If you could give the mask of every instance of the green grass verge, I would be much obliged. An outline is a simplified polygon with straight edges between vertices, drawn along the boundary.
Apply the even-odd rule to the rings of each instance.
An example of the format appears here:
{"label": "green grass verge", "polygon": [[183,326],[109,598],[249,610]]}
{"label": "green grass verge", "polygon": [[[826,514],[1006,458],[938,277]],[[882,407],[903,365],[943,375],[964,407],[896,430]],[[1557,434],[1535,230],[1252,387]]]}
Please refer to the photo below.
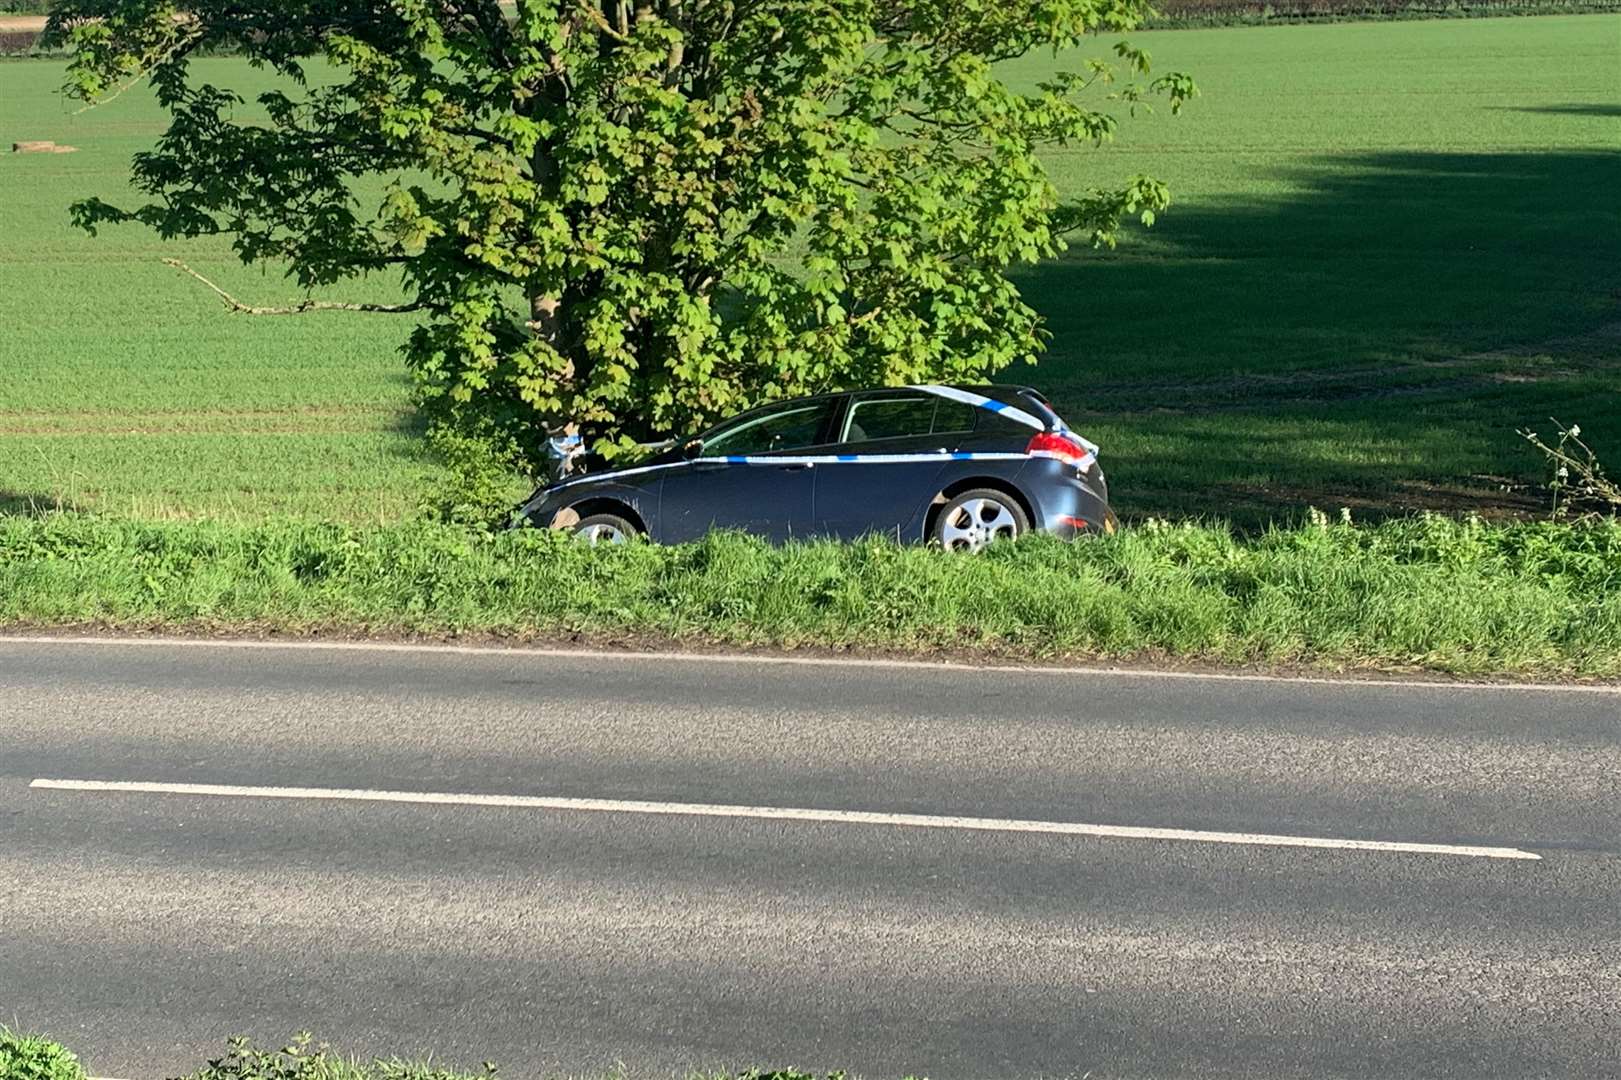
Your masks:
{"label": "green grass verge", "polygon": [[[398,1058],[358,1059],[337,1054],[323,1044],[315,1044],[309,1034],[300,1034],[282,1048],[262,1048],[243,1036],[229,1039],[225,1053],[189,1074],[182,1080],[498,1080],[498,1067],[487,1061],[477,1072],[444,1066],[429,1061]],[[0,1080],[86,1080],[86,1073],[75,1055],[64,1046],[42,1036],[22,1035],[0,1025]],[[845,1073],[830,1073],[823,1077],[790,1069],[751,1069],[740,1072],[691,1071],[679,1075],[680,1080],[844,1080]],[[596,1074],[591,1080],[630,1080],[631,1074],[621,1067],[606,1074]]]}
{"label": "green grass verge", "polygon": [[777,548],[738,535],[717,535],[692,546],[591,548],[540,530],[487,535],[426,523],[365,527],[312,523],[153,523],[55,514],[0,519],[0,625],[96,625],[125,628],[496,636],[517,640],[584,634],[591,638],[935,652],[1041,658],[1150,656],[1209,662],[1588,676],[1621,675],[1621,525],[1493,524],[1429,516],[1365,527],[1323,523],[1240,538],[1220,527],[1148,527],[1072,545],[1037,536],[969,559],[885,542],[795,544]]}
{"label": "green grass verge", "polygon": [[[309,1034],[301,1034],[280,1048],[262,1048],[243,1036],[230,1039],[225,1052],[188,1075],[182,1080],[498,1080],[498,1068],[487,1061],[477,1072],[444,1066],[430,1061],[395,1058],[361,1059],[339,1055],[323,1044],[315,1044]],[[86,1080],[86,1072],[74,1054],[63,1045],[42,1036],[20,1034],[0,1025],[0,1080]],[[679,1075],[679,1080],[844,1080],[845,1073],[832,1073],[822,1077],[792,1069],[751,1069],[740,1072],[690,1071]],[[631,1074],[621,1067],[606,1074],[596,1074],[591,1080],[630,1080]]]}
{"label": "green grass verge", "polygon": [[87,1080],[85,1071],[75,1054],[60,1044],[43,1036],[20,1033],[0,1024],[0,1080]]}
{"label": "green grass verge", "polygon": [[[1621,15],[1143,32],[1158,69],[1193,71],[1205,93],[1181,118],[1158,114],[1126,121],[1114,146],[1048,155],[1053,180],[1067,195],[1150,171],[1171,183],[1177,202],[1152,231],[1134,233],[1115,253],[1083,252],[1022,272],[1020,282],[1055,334],[1045,362],[1007,375],[1045,387],[1076,426],[1100,442],[1124,514],[1214,514],[1253,525],[1310,505],[1349,505],[1367,517],[1403,507],[1510,512],[1532,508],[1526,494],[1502,489],[1532,480],[1540,465],[1512,433],[1553,415],[1584,426],[1600,449],[1621,446],[1621,252],[1621,83],[1613,77]],[[34,498],[145,516],[322,517],[374,522],[404,517],[442,474],[420,451],[397,347],[408,327],[387,317],[331,314],[269,320],[227,315],[205,290],[160,264],[163,254],[181,255],[246,299],[274,303],[292,292],[276,275],[240,269],[220,241],[168,246],[133,226],[89,238],[69,228],[66,207],[74,198],[123,192],[129,158],[162,131],[162,115],[143,89],[83,114],[56,96],[61,62],[21,61],[0,65],[0,132],[79,146],[68,155],[0,155],[6,219],[0,263],[0,500]],[[197,75],[254,95],[265,77],[224,58],[198,61]],[[1031,86],[1054,69],[1051,56],[1010,64],[1010,79]],[[374,281],[357,292],[386,299],[388,284]]]}

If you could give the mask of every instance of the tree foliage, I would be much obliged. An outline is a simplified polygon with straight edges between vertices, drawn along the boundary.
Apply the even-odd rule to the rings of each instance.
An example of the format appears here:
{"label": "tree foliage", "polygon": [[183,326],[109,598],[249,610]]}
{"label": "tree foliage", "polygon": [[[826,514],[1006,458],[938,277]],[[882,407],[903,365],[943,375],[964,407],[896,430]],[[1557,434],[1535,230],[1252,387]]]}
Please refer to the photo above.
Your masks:
{"label": "tree foliage", "polygon": [[[1148,221],[1169,202],[1165,186],[1146,176],[1062,204],[1036,156],[1043,147],[1103,143],[1115,134],[1116,116],[1160,95],[1176,109],[1194,90],[1180,73],[1149,80],[1147,54],[1120,42],[1115,64],[1089,62],[1026,93],[1008,87],[994,65],[1036,49],[1065,50],[1092,33],[1126,31],[1147,11],[1146,0],[522,0],[513,9],[491,0],[188,0],[61,0],[47,33],[73,47],[70,90],[95,101],[149,75],[172,121],[154,148],[135,157],[134,181],[148,201],[126,209],[92,199],[73,208],[83,227],[135,220],[168,237],[226,235],[243,261],[277,263],[306,290],[380,272],[399,274],[406,300],[387,308],[417,317],[407,356],[429,408],[537,448],[539,433],[575,420],[598,445],[687,429],[748,403],[835,386],[975,379],[1040,350],[1039,319],[1004,273],[1012,264],[1055,255],[1070,237],[1110,245],[1126,216]],[[231,48],[281,76],[253,109],[233,90],[193,78],[187,61],[201,49]]]}

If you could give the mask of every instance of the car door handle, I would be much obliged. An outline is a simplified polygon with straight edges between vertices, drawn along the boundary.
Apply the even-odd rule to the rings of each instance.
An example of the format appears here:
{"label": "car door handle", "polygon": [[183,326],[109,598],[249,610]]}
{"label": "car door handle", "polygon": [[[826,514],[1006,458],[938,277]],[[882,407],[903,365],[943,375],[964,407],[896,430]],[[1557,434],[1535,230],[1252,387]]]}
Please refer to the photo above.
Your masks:
{"label": "car door handle", "polygon": [[793,463],[785,463],[778,466],[779,469],[791,471],[808,470],[814,467],[814,462],[797,462]]}

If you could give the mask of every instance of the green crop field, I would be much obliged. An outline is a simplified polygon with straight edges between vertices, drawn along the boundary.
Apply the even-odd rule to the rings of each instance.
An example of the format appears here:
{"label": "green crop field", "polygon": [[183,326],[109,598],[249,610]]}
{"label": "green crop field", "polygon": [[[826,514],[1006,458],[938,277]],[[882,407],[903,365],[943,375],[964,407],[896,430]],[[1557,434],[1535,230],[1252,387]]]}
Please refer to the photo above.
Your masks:
{"label": "green crop field", "polygon": [[[1049,157],[1053,178],[1067,192],[1149,171],[1171,183],[1177,202],[1152,231],[1134,231],[1115,253],[1082,252],[1021,272],[1022,287],[1049,319],[1052,346],[1037,369],[1006,373],[1046,389],[1075,426],[1100,442],[1118,501],[1126,515],[1218,514],[1248,523],[1315,505],[1376,515],[1413,507],[1525,512],[1536,509],[1539,466],[1514,431],[1558,415],[1621,459],[1621,15],[1162,31],[1137,35],[1161,68],[1192,71],[1205,92],[1183,116],[1136,117],[1104,153],[1078,149]],[[259,319],[230,315],[198,284],[161,265],[163,255],[179,254],[250,302],[282,302],[294,292],[277,274],[241,269],[219,242],[172,247],[133,227],[89,238],[69,227],[66,204],[84,195],[120,193],[129,157],[161,131],[162,114],[141,89],[84,114],[56,95],[58,61],[0,63],[0,141],[47,138],[81,148],[67,155],[0,155],[0,509],[50,501],[149,516],[301,514],[362,521],[399,518],[417,504],[436,474],[418,447],[398,345],[409,325],[386,316],[331,314]],[[199,61],[201,75],[251,93],[264,79],[234,60]],[[1015,80],[1034,84],[1054,63],[1034,57],[1011,67]],[[388,296],[388,281],[342,292]]]}

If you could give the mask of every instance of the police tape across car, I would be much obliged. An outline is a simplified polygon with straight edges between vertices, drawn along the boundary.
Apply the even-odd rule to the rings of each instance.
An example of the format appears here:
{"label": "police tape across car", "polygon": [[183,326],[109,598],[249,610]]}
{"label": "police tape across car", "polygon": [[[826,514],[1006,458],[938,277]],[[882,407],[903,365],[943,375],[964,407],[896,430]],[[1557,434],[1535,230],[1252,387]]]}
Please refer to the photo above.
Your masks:
{"label": "police tape across car", "polygon": [[1036,530],[1071,537],[1115,529],[1096,444],[1071,431],[1042,395],[1027,386],[918,386],[839,392],[773,403],[748,411],[631,467],[597,471],[580,467],[584,459],[577,435],[552,444],[562,476],[536,490],[513,515],[513,525],[565,529],[592,543],[621,543],[641,536],[664,544],[693,540],[714,529],[736,529],[774,541],[816,537],[847,539],[878,533],[905,542],[931,542],[951,551],[971,551]]}

